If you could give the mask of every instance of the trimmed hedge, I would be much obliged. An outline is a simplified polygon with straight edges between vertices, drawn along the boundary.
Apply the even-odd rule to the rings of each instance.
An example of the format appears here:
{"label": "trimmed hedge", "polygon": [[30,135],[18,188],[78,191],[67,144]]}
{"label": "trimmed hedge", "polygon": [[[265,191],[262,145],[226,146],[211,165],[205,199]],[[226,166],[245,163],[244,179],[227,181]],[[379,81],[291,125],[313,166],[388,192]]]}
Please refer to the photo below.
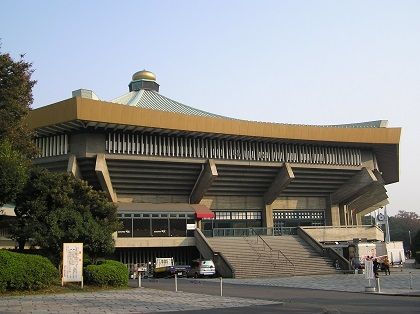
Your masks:
{"label": "trimmed hedge", "polygon": [[6,250],[0,250],[0,292],[15,290],[36,290],[47,287],[55,283],[59,282],[59,272],[47,258],[37,255],[24,254],[11,252]]}
{"label": "trimmed hedge", "polygon": [[88,265],[84,270],[84,278],[86,283],[101,286],[128,286],[128,270],[126,266],[122,263],[115,261],[111,260],[107,260],[94,265]]}

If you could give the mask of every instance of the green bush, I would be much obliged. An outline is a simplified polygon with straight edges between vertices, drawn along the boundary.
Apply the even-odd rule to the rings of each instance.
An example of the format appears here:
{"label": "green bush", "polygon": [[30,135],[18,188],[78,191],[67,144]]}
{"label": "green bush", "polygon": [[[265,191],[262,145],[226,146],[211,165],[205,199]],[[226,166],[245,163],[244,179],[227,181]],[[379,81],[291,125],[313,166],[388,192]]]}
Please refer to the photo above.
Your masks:
{"label": "green bush", "polygon": [[416,251],[418,252],[415,252],[415,259],[418,264],[420,264],[420,251]]}
{"label": "green bush", "polygon": [[128,270],[126,266],[122,263],[115,261],[111,260],[107,260],[98,263],[97,265],[88,265],[84,270],[84,278],[86,283],[101,286],[128,286]]}
{"label": "green bush", "polygon": [[47,287],[59,281],[59,272],[47,258],[37,255],[24,254],[11,252],[6,250],[0,250],[0,292],[15,290],[35,290]]}

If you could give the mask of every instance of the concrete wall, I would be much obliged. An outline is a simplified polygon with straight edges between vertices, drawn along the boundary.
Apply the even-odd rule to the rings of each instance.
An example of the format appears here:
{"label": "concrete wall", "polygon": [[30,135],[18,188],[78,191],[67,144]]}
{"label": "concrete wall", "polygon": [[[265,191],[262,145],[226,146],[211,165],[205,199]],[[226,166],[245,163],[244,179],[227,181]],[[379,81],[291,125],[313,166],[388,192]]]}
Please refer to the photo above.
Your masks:
{"label": "concrete wall", "polygon": [[83,156],[87,153],[105,153],[105,141],[106,133],[82,133],[80,134],[74,134],[70,135],[69,143],[70,145],[70,153],[74,154],[77,156]]}
{"label": "concrete wall", "polygon": [[154,204],[161,203],[188,203],[188,196],[180,195],[153,195],[149,194],[141,195],[129,195],[123,194],[121,199],[129,200],[136,203],[156,203]]}
{"label": "concrete wall", "polygon": [[258,197],[244,196],[241,197],[237,196],[217,196],[209,198],[203,198],[200,203],[208,207],[213,210],[257,210],[261,211],[265,209],[265,205],[262,197]]}
{"label": "concrete wall", "polygon": [[382,230],[375,226],[345,226],[341,227],[328,226],[324,227],[301,227],[312,237],[319,242],[324,242],[329,241],[333,242],[338,241],[351,241],[356,238],[366,238],[369,240],[384,241],[384,234]]}
{"label": "concrete wall", "polygon": [[145,238],[122,238],[114,237],[115,241],[115,248],[124,248],[147,247],[167,247],[190,246],[195,246],[195,237],[161,237],[157,238],[157,237],[153,238],[149,237]]}
{"label": "concrete wall", "polygon": [[311,209],[316,209],[327,210],[327,203],[325,198],[321,197],[279,197],[273,202],[272,206],[273,210],[280,209],[298,210]]}

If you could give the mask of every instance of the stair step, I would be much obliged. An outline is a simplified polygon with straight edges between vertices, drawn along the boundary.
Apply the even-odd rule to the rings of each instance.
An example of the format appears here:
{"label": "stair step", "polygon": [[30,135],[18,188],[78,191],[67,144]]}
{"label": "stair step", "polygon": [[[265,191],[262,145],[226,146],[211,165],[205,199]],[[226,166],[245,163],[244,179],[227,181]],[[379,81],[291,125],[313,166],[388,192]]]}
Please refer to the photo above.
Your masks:
{"label": "stair step", "polygon": [[[297,236],[263,236],[264,241],[274,250],[272,252],[261,240],[256,237],[240,238],[242,237],[218,238],[209,238],[207,239],[214,251],[222,253],[235,269],[235,278],[247,278],[270,277],[301,276],[313,274],[333,274],[338,272],[333,266],[331,260],[320,255],[309,245]],[[282,252],[283,254],[277,255],[276,251]],[[292,267],[289,261],[293,263]],[[284,254],[287,258],[282,255]]]}

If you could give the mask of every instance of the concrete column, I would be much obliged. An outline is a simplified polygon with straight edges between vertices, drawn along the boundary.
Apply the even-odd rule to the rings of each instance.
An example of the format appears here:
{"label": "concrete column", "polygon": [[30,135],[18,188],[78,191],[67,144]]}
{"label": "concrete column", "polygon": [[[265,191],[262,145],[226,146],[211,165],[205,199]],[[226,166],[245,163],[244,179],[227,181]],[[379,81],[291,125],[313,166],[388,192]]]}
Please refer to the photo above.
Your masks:
{"label": "concrete column", "polygon": [[74,177],[81,179],[83,179],[82,178],[79,166],[78,165],[76,156],[73,154],[72,153],[69,157],[67,171],[68,173],[72,173]]}
{"label": "concrete column", "polygon": [[274,227],[273,226],[273,211],[271,203],[270,205],[265,205],[265,209],[263,212],[263,222],[262,222],[263,227],[270,228]]}
{"label": "concrete column", "polygon": [[340,209],[339,205],[335,204],[336,205],[331,205],[331,225],[334,226],[340,226]]}
{"label": "concrete column", "polygon": [[271,185],[268,190],[264,195],[264,200],[265,204],[272,204],[281,192],[283,190],[284,190],[295,177],[291,167],[290,164],[286,163],[279,170],[279,171]]}
{"label": "concrete column", "polygon": [[357,226],[362,225],[362,215],[356,213],[355,218],[356,224],[359,225]]}
{"label": "concrete column", "polygon": [[346,209],[344,204],[340,204],[339,207],[340,223],[340,225],[344,226],[345,224],[346,226],[346,220],[347,222],[346,215]]}
{"label": "concrete column", "polygon": [[217,168],[214,160],[209,159],[203,167],[204,167],[196,181],[196,182],[192,190],[190,195],[189,200],[191,204],[198,204],[201,200],[206,192],[211,186],[213,182],[218,176]]}
{"label": "concrete column", "polygon": [[117,198],[116,194],[113,189],[112,183],[110,177],[104,154],[98,154],[96,160],[95,171],[97,175],[99,181],[102,188],[106,193],[111,201],[113,202],[117,202]]}

